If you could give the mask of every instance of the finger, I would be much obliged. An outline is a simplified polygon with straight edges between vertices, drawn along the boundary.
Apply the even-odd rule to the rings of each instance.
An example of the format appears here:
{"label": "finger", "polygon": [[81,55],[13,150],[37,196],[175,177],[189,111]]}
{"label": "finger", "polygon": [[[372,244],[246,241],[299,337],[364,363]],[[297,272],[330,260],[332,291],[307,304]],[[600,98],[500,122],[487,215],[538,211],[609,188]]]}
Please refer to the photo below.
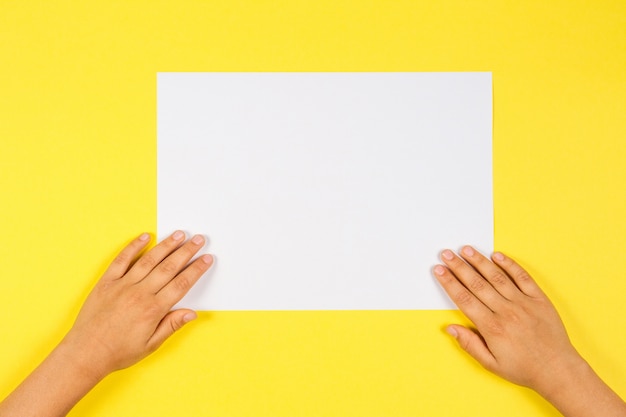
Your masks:
{"label": "finger", "polygon": [[503,296],[507,299],[510,300],[520,293],[518,288],[507,274],[499,267],[470,246],[465,246],[460,253],[463,258],[483,277]]}
{"label": "finger", "polygon": [[485,368],[491,370],[496,366],[497,362],[495,358],[488,348],[483,339],[473,331],[463,326],[457,325],[449,325],[446,330],[451,336],[455,337],[460,347],[481,364]]}
{"label": "finger", "polygon": [[193,310],[185,309],[181,309],[179,310],[171,311],[161,320],[154,333],[148,342],[148,347],[150,351],[154,351],[166,340],[174,333],[180,329],[189,322],[197,318],[197,314]]}
{"label": "finger", "polygon": [[191,288],[206,271],[212,266],[214,259],[212,255],[205,254],[197,259],[193,262],[179,274],[170,281],[156,294],[164,304],[170,307],[177,303]]}
{"label": "finger", "polygon": [[141,281],[143,279],[166,257],[180,246],[184,242],[185,234],[181,231],[176,231],[168,237],[164,239],[140,258],[131,268],[127,275],[129,279],[135,282]]}
{"label": "finger", "polygon": [[155,294],[166,285],[183,269],[197,252],[201,249],[205,242],[204,238],[200,235],[196,235],[158,264],[148,276],[143,281],[149,286]]}
{"label": "finger", "polygon": [[441,255],[441,259],[448,267],[461,283],[479,299],[484,304],[493,311],[497,310],[506,300],[492,286],[492,285],[473,268],[464,261],[449,250],[444,250]]}
{"label": "finger", "polygon": [[492,313],[476,296],[465,287],[449,269],[441,265],[437,265],[434,269],[435,276],[448,295],[457,306],[473,323],[477,325],[487,319]]}
{"label": "finger", "polygon": [[512,259],[500,252],[495,252],[492,257],[493,261],[503,269],[513,280],[518,288],[526,295],[534,297],[544,296],[543,292],[530,275],[530,274]]}
{"label": "finger", "polygon": [[121,278],[128,270],[128,269],[134,260],[150,241],[150,236],[148,233],[144,233],[136,238],[123,249],[113,260],[103,276],[103,279],[108,279],[113,280]]}

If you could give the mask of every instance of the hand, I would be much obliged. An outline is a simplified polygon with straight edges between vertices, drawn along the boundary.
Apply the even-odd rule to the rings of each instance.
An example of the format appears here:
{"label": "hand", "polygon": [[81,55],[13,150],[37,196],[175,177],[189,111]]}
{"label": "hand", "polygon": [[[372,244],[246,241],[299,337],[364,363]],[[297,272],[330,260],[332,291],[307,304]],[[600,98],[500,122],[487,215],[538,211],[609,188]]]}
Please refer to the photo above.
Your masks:
{"label": "hand", "polygon": [[451,250],[442,251],[441,258],[445,265],[437,265],[434,269],[435,276],[456,305],[476,325],[477,333],[461,325],[452,325],[447,328],[448,332],[457,339],[460,345],[485,368],[512,382],[532,388],[547,397],[561,375],[564,379],[574,367],[585,363],[570,342],[563,324],[555,308],[528,273],[512,259],[498,252],[492,256],[493,263],[471,247],[466,245],[457,257]]}
{"label": "hand", "polygon": [[134,262],[139,253],[146,247],[150,240],[150,235],[144,234],[132,241],[114,260],[87,298],[72,328],[62,342],[75,350],[78,362],[85,365],[87,372],[93,372],[95,378],[101,378],[109,373],[129,366],[137,362],[155,350],[171,335],[196,316],[192,310],[184,309],[170,311],[173,305],[177,303],[213,263],[212,255],[203,255],[188,265],[189,261],[204,245],[204,237],[197,235],[187,241],[183,232],[176,231]]}
{"label": "hand", "polygon": [[50,354],[0,405],[0,416],[45,417],[64,417],[78,401],[109,373],[134,364],[159,347],[165,340],[186,323],[196,317],[195,311],[184,309],[171,311],[172,306],[178,302],[213,263],[212,255],[204,255],[189,264],[192,258],[204,244],[204,239],[198,235],[186,242],[184,232],[177,231],[136,260],[141,251],[148,245],[150,238],[149,234],[144,234],[132,241],[115,259],[91,292],[84,304],[72,328],[61,342]]}

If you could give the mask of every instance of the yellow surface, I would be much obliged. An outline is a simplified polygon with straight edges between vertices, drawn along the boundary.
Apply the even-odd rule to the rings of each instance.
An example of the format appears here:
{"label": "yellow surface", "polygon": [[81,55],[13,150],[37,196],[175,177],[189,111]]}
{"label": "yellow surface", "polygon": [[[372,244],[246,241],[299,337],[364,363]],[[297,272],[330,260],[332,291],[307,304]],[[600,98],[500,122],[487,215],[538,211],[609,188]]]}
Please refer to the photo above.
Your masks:
{"label": "yellow surface", "polygon": [[[494,86],[495,247],[516,256],[532,271],[557,305],[579,350],[622,396],[626,395],[625,327],[626,255],[626,1],[368,1],[346,0],[277,1],[257,0],[169,1],[4,1],[0,1],[0,319],[0,397],[8,393],[47,353],[70,326],[84,296],[116,252],[134,235],[156,228],[156,73],[160,71],[493,71]],[[462,319],[456,311],[419,312],[311,312],[205,313],[148,360],[104,381],[73,410],[73,416],[501,416],[558,415],[552,408],[530,391],[513,386],[483,371],[441,331],[444,324]],[[430,279],[430,271],[416,271],[416,279]],[[464,205],[452,198],[444,204]]]}

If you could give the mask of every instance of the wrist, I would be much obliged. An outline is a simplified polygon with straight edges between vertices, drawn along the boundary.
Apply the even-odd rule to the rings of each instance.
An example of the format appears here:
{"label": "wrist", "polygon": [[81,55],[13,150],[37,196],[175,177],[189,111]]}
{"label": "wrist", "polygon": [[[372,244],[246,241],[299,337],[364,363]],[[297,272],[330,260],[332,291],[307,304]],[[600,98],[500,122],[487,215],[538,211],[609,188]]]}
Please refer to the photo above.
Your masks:
{"label": "wrist", "polygon": [[100,358],[103,356],[98,354],[98,348],[88,341],[74,335],[70,331],[55,349],[55,353],[61,357],[66,365],[67,370],[83,380],[90,382],[94,386],[111,372]]}
{"label": "wrist", "polygon": [[105,375],[89,365],[89,361],[85,360],[84,349],[78,345],[66,336],[45,359],[0,405],[0,414],[5,415],[30,417],[31,416],[57,416],[66,415],[80,399],[90,391]]}
{"label": "wrist", "polygon": [[588,363],[576,351],[571,354],[563,356],[552,366],[547,371],[542,381],[538,382],[535,386],[530,387],[548,401],[553,404],[569,399],[569,397],[577,395],[581,388],[592,379],[598,377]]}

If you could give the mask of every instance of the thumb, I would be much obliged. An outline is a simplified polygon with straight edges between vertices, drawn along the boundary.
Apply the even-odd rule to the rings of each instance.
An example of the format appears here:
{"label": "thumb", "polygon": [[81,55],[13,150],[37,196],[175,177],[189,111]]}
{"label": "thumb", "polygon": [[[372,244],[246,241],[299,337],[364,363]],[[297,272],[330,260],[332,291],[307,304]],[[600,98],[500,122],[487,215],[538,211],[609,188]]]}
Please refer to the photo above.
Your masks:
{"label": "thumb", "polygon": [[463,326],[457,325],[451,325],[446,328],[446,332],[456,339],[460,347],[487,369],[492,369],[496,363],[495,358],[489,350],[483,339],[475,332]]}
{"label": "thumb", "polygon": [[175,332],[191,321],[197,318],[197,315],[195,311],[187,309],[181,309],[179,310],[171,311],[161,320],[150,340],[150,343],[153,350],[160,346],[161,344]]}

